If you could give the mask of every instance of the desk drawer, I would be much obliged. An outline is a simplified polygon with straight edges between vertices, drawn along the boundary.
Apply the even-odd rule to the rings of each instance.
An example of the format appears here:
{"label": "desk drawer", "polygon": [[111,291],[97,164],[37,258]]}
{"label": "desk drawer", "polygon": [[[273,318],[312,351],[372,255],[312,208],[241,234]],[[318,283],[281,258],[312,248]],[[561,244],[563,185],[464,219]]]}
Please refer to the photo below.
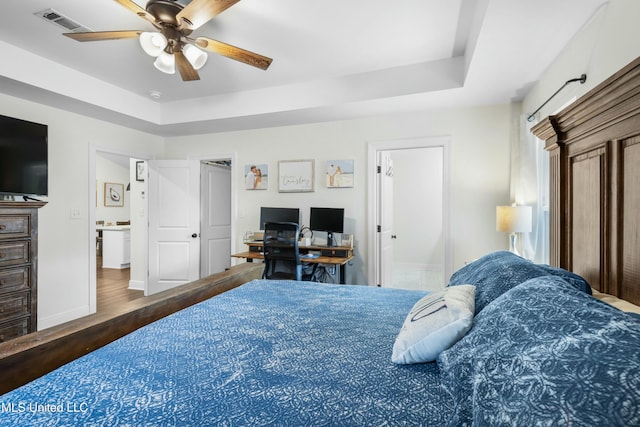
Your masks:
{"label": "desk drawer", "polygon": [[26,315],[30,313],[30,292],[22,292],[2,297],[0,300],[0,315],[4,319]]}
{"label": "desk drawer", "polygon": [[0,266],[14,265],[30,262],[29,252],[30,246],[30,241],[18,241],[14,242],[0,243]]}
{"label": "desk drawer", "polygon": [[25,335],[30,332],[31,319],[27,317],[4,323],[0,324],[0,342],[8,341],[8,340],[16,338],[20,336]]}
{"label": "desk drawer", "polygon": [[0,270],[0,295],[11,292],[27,290],[30,288],[30,266],[23,266],[25,267],[11,268]]}
{"label": "desk drawer", "polygon": [[31,227],[30,221],[31,217],[30,215],[0,215],[0,239],[21,238],[25,238],[30,237]]}

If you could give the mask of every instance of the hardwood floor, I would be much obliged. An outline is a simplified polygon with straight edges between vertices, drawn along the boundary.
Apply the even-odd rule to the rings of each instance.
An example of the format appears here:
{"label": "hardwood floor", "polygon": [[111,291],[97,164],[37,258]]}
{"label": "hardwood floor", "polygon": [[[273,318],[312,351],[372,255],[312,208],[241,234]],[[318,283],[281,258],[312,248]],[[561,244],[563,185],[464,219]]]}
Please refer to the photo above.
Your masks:
{"label": "hardwood floor", "polygon": [[106,269],[102,268],[102,261],[101,257],[97,257],[96,273],[97,295],[97,312],[108,310],[144,296],[144,292],[140,290],[132,290],[128,289],[130,277],[130,269]]}

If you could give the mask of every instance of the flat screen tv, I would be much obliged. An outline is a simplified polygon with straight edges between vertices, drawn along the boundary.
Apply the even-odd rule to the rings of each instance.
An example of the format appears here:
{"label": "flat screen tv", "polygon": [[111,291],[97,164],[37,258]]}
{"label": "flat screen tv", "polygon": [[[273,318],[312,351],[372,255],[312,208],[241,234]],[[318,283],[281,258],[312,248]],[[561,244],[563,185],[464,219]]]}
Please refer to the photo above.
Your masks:
{"label": "flat screen tv", "polygon": [[299,224],[299,208],[290,208],[268,207],[261,207],[260,214],[260,230],[264,230],[264,224],[267,222],[291,222]]}
{"label": "flat screen tv", "polygon": [[27,195],[44,196],[48,195],[48,127],[45,125],[0,115],[0,194],[9,195]]}

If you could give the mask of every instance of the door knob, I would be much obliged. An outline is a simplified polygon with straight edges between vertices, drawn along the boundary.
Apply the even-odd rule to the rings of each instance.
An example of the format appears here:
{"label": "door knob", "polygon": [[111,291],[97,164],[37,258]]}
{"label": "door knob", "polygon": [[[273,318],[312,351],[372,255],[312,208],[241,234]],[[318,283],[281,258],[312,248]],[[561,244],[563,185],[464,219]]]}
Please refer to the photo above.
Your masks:
{"label": "door knob", "polygon": [[391,235],[391,239],[397,239],[397,236],[395,235]]}
{"label": "door knob", "polygon": [[198,236],[198,234],[196,233],[194,233],[190,236],[193,238],[197,238]]}

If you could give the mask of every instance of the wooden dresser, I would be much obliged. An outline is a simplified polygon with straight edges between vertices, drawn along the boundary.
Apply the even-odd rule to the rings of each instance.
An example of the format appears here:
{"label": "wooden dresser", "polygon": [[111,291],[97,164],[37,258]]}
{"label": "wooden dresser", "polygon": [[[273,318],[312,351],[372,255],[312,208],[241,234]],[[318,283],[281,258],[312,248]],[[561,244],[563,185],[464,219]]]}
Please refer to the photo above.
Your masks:
{"label": "wooden dresser", "polygon": [[45,202],[16,202],[0,201],[0,342],[6,341],[37,330],[37,238],[38,234],[37,219],[38,208],[44,206]]}

